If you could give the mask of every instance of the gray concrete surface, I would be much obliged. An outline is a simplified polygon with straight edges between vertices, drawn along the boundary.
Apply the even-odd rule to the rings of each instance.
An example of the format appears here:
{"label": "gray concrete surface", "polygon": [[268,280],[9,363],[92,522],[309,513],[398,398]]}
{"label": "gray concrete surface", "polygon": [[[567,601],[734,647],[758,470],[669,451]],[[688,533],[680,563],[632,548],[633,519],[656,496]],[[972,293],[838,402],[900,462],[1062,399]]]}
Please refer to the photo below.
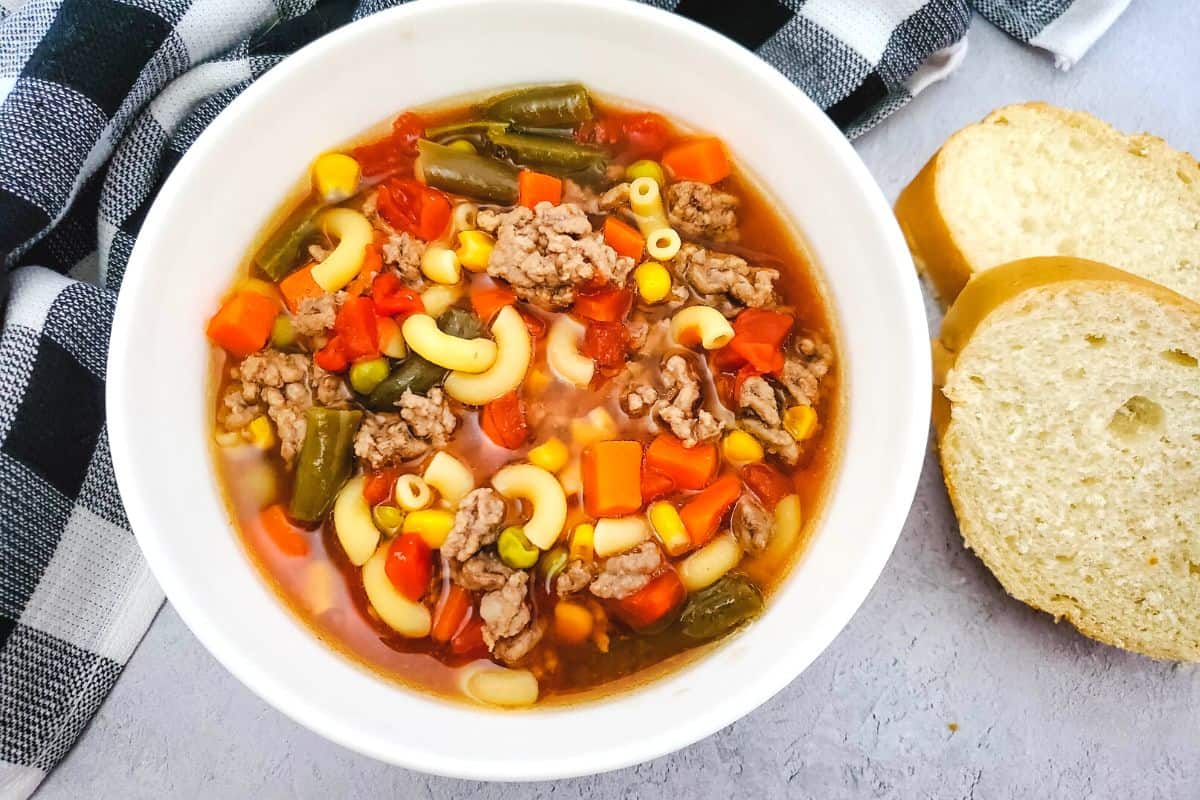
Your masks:
{"label": "gray concrete surface", "polygon": [[[1158,663],[1092,642],[1009,599],[975,558],[962,547],[935,462],[930,456],[908,523],[886,570],[860,612],[825,654],[788,688],[748,717],[682,752],[620,772],[554,784],[492,785],[435,778],[375,762],[322,740],[266,705],[223,670],[190,634],[170,607],[164,608],[102,710],[62,765],[44,782],[40,798],[487,798],[782,797],[1143,798],[1200,796],[1200,674],[1193,668]],[[892,199],[947,134],[1004,103],[1037,98],[1094,111],[1125,129],[1150,129],[1192,153],[1200,153],[1200,18],[1191,2],[1140,0],[1074,71],[1058,73],[1045,55],[1023,49],[977,20],[970,34],[971,50],[963,69],[858,142],[858,149]]]}

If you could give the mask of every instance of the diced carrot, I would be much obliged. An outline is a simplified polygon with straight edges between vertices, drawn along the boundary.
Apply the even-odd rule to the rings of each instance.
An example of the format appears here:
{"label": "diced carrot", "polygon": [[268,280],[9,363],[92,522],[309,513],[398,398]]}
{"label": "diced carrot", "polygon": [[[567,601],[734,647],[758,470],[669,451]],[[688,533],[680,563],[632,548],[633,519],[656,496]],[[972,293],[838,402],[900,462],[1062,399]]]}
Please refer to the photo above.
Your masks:
{"label": "diced carrot", "polygon": [[373,281],[382,268],[382,260],[380,250],[372,243],[365,248],[364,261],[359,273],[346,287],[347,293],[351,296],[356,296],[367,294],[371,289]]}
{"label": "diced carrot", "polygon": [[694,490],[703,488],[710,480],[715,470],[718,459],[717,448],[713,445],[700,445],[690,448],[685,447],[679,439],[669,434],[661,434],[652,441],[646,452],[646,464],[648,468],[655,470],[672,480],[675,486],[681,489]]}
{"label": "diced carrot", "polygon": [[624,320],[632,305],[632,294],[630,290],[614,286],[606,286],[584,291],[577,294],[573,310],[574,314],[585,319],[600,322],[612,322]]}
{"label": "diced carrot", "polygon": [[279,288],[283,296],[288,309],[294,313],[298,312],[301,302],[306,299],[320,297],[326,293],[315,281],[312,277],[312,269],[315,263],[308,263],[285,277],[279,284]]}
{"label": "diced carrot", "polygon": [[401,472],[399,468],[393,467],[374,470],[369,472],[363,486],[363,496],[369,505],[373,506],[381,503],[391,496],[395,483]]}
{"label": "diced carrot", "polygon": [[207,327],[207,335],[215,343],[236,357],[245,357],[262,348],[269,339],[274,322],[279,312],[279,303],[274,299],[255,291],[241,291],[229,298],[211,319]]}
{"label": "diced carrot", "polygon": [[746,466],[742,471],[742,478],[748,488],[755,494],[768,510],[773,510],[780,500],[794,491],[791,480],[774,468],[764,463],[757,463]]}
{"label": "diced carrot", "polygon": [[735,475],[727,475],[720,478],[708,487],[687,501],[680,510],[680,515],[695,547],[701,546],[711,539],[719,526],[724,515],[733,505],[741,494],[742,488],[741,482]]}
{"label": "diced carrot", "polygon": [[513,289],[506,284],[497,284],[491,286],[481,285],[477,288],[473,284],[470,293],[470,299],[472,307],[478,317],[486,324],[490,323],[494,315],[504,306],[511,305],[516,302],[516,295]]}
{"label": "diced carrot", "polygon": [[641,482],[641,491],[643,503],[648,503],[666,496],[675,490],[675,481],[647,465],[642,469]]}
{"label": "diced carrot", "polygon": [[308,541],[293,524],[288,517],[284,508],[281,504],[275,504],[263,510],[260,515],[260,522],[267,535],[280,551],[289,556],[306,556],[310,552]]}
{"label": "diced carrot", "polygon": [[674,569],[668,569],[653,579],[638,591],[616,602],[615,607],[617,615],[634,628],[645,628],[657,622],[682,603],[686,595],[686,590]]}
{"label": "diced carrot", "polygon": [[676,179],[694,181],[709,184],[715,184],[729,175],[731,168],[723,146],[719,139],[709,137],[691,140],[672,147],[665,152],[662,159],[663,166],[667,168]]}
{"label": "diced carrot", "polygon": [[621,256],[626,256],[636,260],[641,258],[645,247],[645,238],[638,230],[613,216],[608,216],[605,221],[603,228],[603,235],[605,242]]}
{"label": "diced carrot", "polygon": [[585,509],[592,517],[608,517],[629,514],[639,510],[642,506],[641,481],[642,448],[640,442],[612,440],[593,443],[584,449],[581,456],[581,468]]}
{"label": "diced carrot", "polygon": [[450,582],[446,582],[434,610],[430,636],[435,642],[449,642],[460,629],[472,607],[472,600],[469,592],[457,584]]}
{"label": "diced carrot", "polygon": [[528,208],[532,209],[540,202],[546,201],[557,205],[561,200],[563,188],[563,182],[559,178],[524,168],[518,175],[518,190],[519,204]]}

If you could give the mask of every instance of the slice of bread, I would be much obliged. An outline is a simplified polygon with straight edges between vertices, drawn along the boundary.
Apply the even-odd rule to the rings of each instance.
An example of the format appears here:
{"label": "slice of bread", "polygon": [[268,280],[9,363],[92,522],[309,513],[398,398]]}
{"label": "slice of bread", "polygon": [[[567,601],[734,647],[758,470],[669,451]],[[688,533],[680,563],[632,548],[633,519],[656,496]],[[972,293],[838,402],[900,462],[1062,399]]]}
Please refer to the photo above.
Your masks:
{"label": "slice of bread", "polygon": [[1200,658],[1200,305],[1148,281],[1101,264],[1070,258],[1036,258],[992,268],[969,282],[947,314],[935,347],[936,423],[944,475],[965,542],[980,557],[1012,596],[1071,623],[1092,638],[1155,657],[1189,662]]}
{"label": "slice of bread", "polygon": [[971,275],[1013,260],[1035,256],[1074,256],[1103,262],[1154,281],[1200,302],[1200,164],[1190,155],[1171,149],[1163,140],[1147,135],[1127,136],[1089,114],[1034,103],[1001,108],[952,136],[900,196],[895,210],[916,261],[944,304],[951,303]]}

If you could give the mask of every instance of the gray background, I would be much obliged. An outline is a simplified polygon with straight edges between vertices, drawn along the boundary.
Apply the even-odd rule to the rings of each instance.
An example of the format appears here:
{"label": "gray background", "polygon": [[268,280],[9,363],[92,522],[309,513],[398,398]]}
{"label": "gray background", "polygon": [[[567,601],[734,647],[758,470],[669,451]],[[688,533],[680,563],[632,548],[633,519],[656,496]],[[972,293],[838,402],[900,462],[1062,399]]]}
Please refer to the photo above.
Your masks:
{"label": "gray background", "polygon": [[[1200,743],[1197,739],[1200,675],[1194,668],[1158,663],[1092,642],[1007,598],[978,561],[961,544],[934,458],[928,455],[918,497],[890,563],[863,607],[827,652],[783,692],[744,719],[680,753],[616,773],[552,784],[493,785],[436,778],[378,763],[325,741],[266,705],[219,666],[186,629],[169,604],[162,610],[107,702],[65,761],[44,782],[39,798],[191,798],[508,797],[605,798],[711,796],[796,797],[1200,797]],[[1191,1],[1140,0],[1071,72],[1057,72],[1046,54],[1025,49],[976,19],[965,66],[856,143],[890,200],[950,133],[1001,104],[1036,98],[1093,111],[1125,130],[1151,130],[1181,148],[1200,154],[1200,15]]]}

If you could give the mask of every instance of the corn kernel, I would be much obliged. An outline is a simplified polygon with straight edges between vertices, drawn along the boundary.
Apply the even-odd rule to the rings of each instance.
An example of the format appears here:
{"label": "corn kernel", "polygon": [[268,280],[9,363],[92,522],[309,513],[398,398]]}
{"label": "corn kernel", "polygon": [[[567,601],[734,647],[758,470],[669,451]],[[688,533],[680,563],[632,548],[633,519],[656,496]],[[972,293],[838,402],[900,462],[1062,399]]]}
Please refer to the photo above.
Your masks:
{"label": "corn kernel", "polygon": [[554,629],[556,639],[567,644],[581,644],[591,636],[595,622],[591,612],[584,606],[567,601],[560,601],[555,605],[554,614]]}
{"label": "corn kernel", "polygon": [[815,431],[817,423],[817,414],[811,406],[799,405],[788,409],[783,416],[783,424],[786,431],[797,441],[804,441],[811,437]]}
{"label": "corn kernel", "polygon": [[265,415],[260,415],[251,421],[247,427],[250,441],[255,447],[265,451],[272,449],[275,445],[276,439],[271,422]]}
{"label": "corn kernel", "polygon": [[476,230],[464,230],[459,232],[458,239],[460,246],[456,252],[461,265],[468,270],[474,272],[480,272],[486,269],[494,246],[494,241],[492,237],[484,232]]}
{"label": "corn kernel", "polygon": [[529,461],[536,466],[540,467],[552,473],[557,473],[566,465],[569,454],[566,445],[557,437],[552,437],[546,441],[530,450],[528,454]]}
{"label": "corn kernel", "polygon": [[724,439],[722,443],[722,451],[726,460],[735,465],[740,466],[761,461],[764,456],[763,448],[756,438],[742,430],[732,430]]}
{"label": "corn kernel", "polygon": [[465,139],[459,139],[449,143],[447,146],[451,149],[462,152],[474,154],[478,151],[475,146],[469,141]]}
{"label": "corn kernel", "polygon": [[569,556],[571,560],[579,560],[589,564],[593,559],[594,553],[593,543],[595,528],[591,523],[581,523],[575,527],[571,534],[569,542]]}
{"label": "corn kernel", "polygon": [[422,273],[433,282],[444,285],[455,285],[461,280],[462,272],[459,258],[455,252],[447,248],[439,246],[430,246],[426,250],[422,259],[421,268]]}
{"label": "corn kernel", "polygon": [[687,551],[691,546],[691,539],[677,510],[671,503],[664,501],[656,501],[650,505],[646,512],[652,527],[669,555],[677,556]]}
{"label": "corn kernel", "polygon": [[534,395],[539,394],[548,388],[553,379],[549,372],[539,367],[535,367],[530,370],[526,379],[526,385],[530,393]]}
{"label": "corn kernel", "polygon": [[657,303],[667,298],[671,291],[672,285],[670,274],[662,264],[654,261],[647,261],[637,267],[634,273],[634,279],[642,299],[648,303]]}
{"label": "corn kernel", "polygon": [[357,161],[349,156],[339,153],[327,153],[317,158],[312,166],[313,179],[318,192],[326,202],[333,203],[339,202],[351,196],[357,191],[360,177],[360,167]]}
{"label": "corn kernel", "polygon": [[441,547],[454,524],[454,513],[443,509],[427,509],[410,512],[405,518],[402,529],[404,534],[414,533],[420,536],[431,549],[436,549]]}

